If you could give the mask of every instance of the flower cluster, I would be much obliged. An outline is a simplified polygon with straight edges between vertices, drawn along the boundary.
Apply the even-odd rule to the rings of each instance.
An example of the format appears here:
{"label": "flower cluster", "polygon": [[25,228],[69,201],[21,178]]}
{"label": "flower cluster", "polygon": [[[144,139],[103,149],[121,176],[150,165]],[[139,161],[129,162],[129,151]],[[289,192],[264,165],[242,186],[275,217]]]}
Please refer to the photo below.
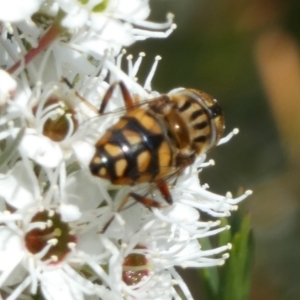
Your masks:
{"label": "flower cluster", "polygon": [[[124,209],[118,209],[129,192],[147,195],[161,203],[165,202],[162,197],[150,184],[130,186],[114,186],[109,182],[91,175],[88,167],[95,152],[95,143],[120,116],[125,103],[118,89],[111,95],[106,109],[108,113],[99,117],[98,110],[104,96],[112,83],[122,80],[135,98],[148,100],[159,94],[151,89],[151,83],[160,57],[156,57],[143,87],[135,80],[145,53],[134,60],[131,54],[127,56],[127,72],[121,71],[127,51],[121,49],[137,41],[151,37],[160,38],[167,37],[175,28],[170,13],[164,23],[158,24],[147,21],[150,11],[148,0],[97,0],[93,1],[73,0],[33,0],[27,1],[11,0],[0,5],[0,60],[2,69],[0,73],[0,257],[0,299],[33,299],[36,294],[42,299],[180,299],[181,293],[188,299],[192,299],[190,292],[174,267],[207,267],[224,264],[230,245],[208,250],[201,249],[201,240],[227,229],[219,227],[220,221],[203,221],[201,211],[216,217],[228,216],[251,191],[233,200],[229,192],[226,196],[220,196],[208,191],[208,187],[200,184],[198,177],[199,170],[211,164],[205,162],[205,155],[200,156],[194,164],[184,170],[171,190],[174,204],[150,209],[132,199]],[[237,132],[233,131],[218,144],[224,143]]]}

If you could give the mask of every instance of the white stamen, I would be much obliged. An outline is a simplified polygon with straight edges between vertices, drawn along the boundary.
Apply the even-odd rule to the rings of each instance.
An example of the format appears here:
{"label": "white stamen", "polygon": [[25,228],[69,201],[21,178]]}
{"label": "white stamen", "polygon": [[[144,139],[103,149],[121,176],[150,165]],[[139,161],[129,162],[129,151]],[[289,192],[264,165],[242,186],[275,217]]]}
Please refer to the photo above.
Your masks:
{"label": "white stamen", "polygon": [[144,88],[149,91],[153,90],[151,88],[151,83],[153,78],[155,74],[156,68],[157,70],[158,63],[161,59],[161,56],[157,56],[156,55],[155,60],[149,73],[147,77],[145,82],[144,87]]}
{"label": "white stamen", "polygon": [[239,133],[239,129],[237,128],[236,128],[226,136],[220,139],[218,144],[216,145],[218,146],[228,142],[233,136],[238,134]]}
{"label": "white stamen", "polygon": [[131,54],[127,56],[128,66],[128,74],[130,78],[132,78],[135,76],[131,74],[133,74],[133,65],[132,61],[133,57]]}
{"label": "white stamen", "polygon": [[121,69],[122,59],[125,54],[126,54],[126,50],[124,49],[122,49],[121,53],[117,56],[116,65],[119,69]]}

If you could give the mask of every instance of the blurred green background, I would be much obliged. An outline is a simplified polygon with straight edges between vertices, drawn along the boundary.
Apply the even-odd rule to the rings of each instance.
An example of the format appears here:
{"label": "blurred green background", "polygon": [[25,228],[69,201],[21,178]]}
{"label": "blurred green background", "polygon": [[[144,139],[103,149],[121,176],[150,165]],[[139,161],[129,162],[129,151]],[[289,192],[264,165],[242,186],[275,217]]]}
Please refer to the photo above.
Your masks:
{"label": "blurred green background", "polygon": [[[149,0],[152,8],[151,20],[163,21],[167,12],[175,13],[175,22],[178,27],[168,39],[151,39],[134,45],[127,51],[135,55],[142,51],[147,53],[138,76],[142,83],[149,70],[156,54],[163,57],[152,84],[153,89],[163,93],[180,86],[198,88],[212,94],[222,105],[225,117],[227,133],[237,126],[241,132],[228,143],[210,152],[208,156],[216,161],[216,166],[204,170],[201,174],[201,183],[208,183],[212,191],[223,194],[229,190],[235,194],[239,188],[252,189],[255,193],[246,200],[240,209],[251,214],[255,241],[255,260],[252,272],[252,283],[250,299],[291,300],[300,299],[300,184],[299,180],[300,158],[300,52],[299,48],[300,30],[300,0]],[[191,278],[188,284],[192,290],[195,299],[206,299],[200,293],[198,280],[193,271],[186,271],[186,276]]]}

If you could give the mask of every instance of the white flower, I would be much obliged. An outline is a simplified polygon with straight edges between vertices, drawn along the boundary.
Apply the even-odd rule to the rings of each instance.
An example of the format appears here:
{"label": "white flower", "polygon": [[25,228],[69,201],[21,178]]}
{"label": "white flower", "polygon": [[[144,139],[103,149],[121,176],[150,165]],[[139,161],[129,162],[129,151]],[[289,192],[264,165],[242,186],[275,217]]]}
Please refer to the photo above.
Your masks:
{"label": "white flower", "polygon": [[[80,199],[80,195],[69,194],[63,183],[64,182],[73,193],[77,181],[65,179],[63,169],[54,171],[39,169],[39,181],[34,173],[29,162],[25,158],[24,162],[18,162],[9,174],[0,176],[0,196],[11,209],[11,211],[2,209],[0,213],[0,219],[2,226],[0,230],[0,272],[0,285],[5,289],[12,285],[17,285],[9,299],[15,299],[29,286],[31,294],[37,294],[39,284],[45,299],[57,299],[58,293],[63,293],[65,299],[77,299],[81,294],[81,299],[84,294],[90,295],[94,294],[111,300],[115,296],[104,286],[100,288],[87,278],[79,274],[76,270],[84,265],[95,266],[100,269],[100,264],[106,264],[111,254],[105,248],[96,231],[90,230],[82,235],[82,226],[81,216],[90,209],[84,209],[84,202],[81,203],[81,211],[77,205],[72,203],[73,198]],[[96,208],[103,199],[99,195],[99,186],[89,184],[89,190],[94,189],[93,193],[98,195],[92,207]],[[105,281],[107,285],[111,284],[104,272],[101,279]],[[89,208],[92,203],[86,202]],[[47,177],[49,181],[43,182]],[[56,185],[59,180],[60,186]]]}
{"label": "white flower", "polygon": [[39,8],[42,2],[42,0],[29,0],[25,1],[21,0],[14,0],[10,1],[6,1],[2,3],[0,11],[0,20],[6,22],[16,22],[20,21],[25,20],[31,17],[33,13],[35,13]]}
{"label": "white flower", "polygon": [[[111,272],[112,280],[116,282],[120,281],[120,285],[124,294],[130,299],[164,299],[171,299],[175,292],[173,285],[182,281],[177,273],[176,277],[176,282],[174,282],[174,266],[185,267],[206,267],[218,265],[222,265],[228,256],[225,254],[220,258],[215,258],[215,255],[223,253],[229,249],[231,245],[226,245],[222,247],[205,251],[201,249],[201,238],[216,234],[227,228],[215,229],[219,224],[219,222],[200,222],[198,211],[190,207],[177,203],[168,209],[167,215],[173,218],[173,223],[166,224],[166,223],[149,215],[146,222],[133,233],[127,229],[123,235],[119,250],[121,263],[115,263],[113,272]],[[186,219],[185,222],[180,222],[183,215]],[[190,295],[187,290],[184,295],[188,298]],[[120,273],[121,268],[122,277],[115,275]]]}
{"label": "white flower", "polygon": [[[126,52],[120,48],[150,37],[165,38],[174,30],[173,15],[168,14],[166,22],[158,24],[147,20],[150,13],[149,0],[54,0],[26,1],[26,7],[18,1],[14,0],[0,4],[1,36],[0,51],[0,64],[7,72],[0,70],[0,224],[0,290],[9,300],[30,298],[34,295],[45,300],[63,299],[86,300],[159,299],[163,300],[180,299],[181,292],[188,300],[193,299],[185,283],[174,267],[206,267],[222,265],[228,257],[229,244],[205,250],[201,247],[204,240],[229,228],[220,228],[220,221],[203,221],[203,212],[214,217],[228,216],[251,191],[233,200],[231,193],[221,196],[208,191],[208,186],[199,184],[199,171],[212,164],[203,154],[190,166],[166,182],[170,187],[173,204],[168,205],[154,182],[140,184],[114,186],[109,182],[92,175],[90,171],[96,149],[95,145],[111,126],[127,113],[129,102],[126,89],[119,87],[126,86],[134,104],[147,106],[147,101],[160,96],[159,92],[153,91],[151,85],[160,57],[156,57],[143,86],[137,82],[138,72],[145,54],[141,53],[136,59],[131,55],[127,55],[127,72],[122,71]],[[131,197],[133,192],[146,197],[159,208],[147,207]],[[228,141],[238,131],[234,131],[219,141],[219,145]],[[98,113],[104,99],[109,100],[102,115]]]}
{"label": "white flower", "polygon": [[[201,155],[194,164],[184,170],[171,190],[174,203],[170,206],[149,209],[131,199],[124,210],[117,211],[129,192],[145,194],[149,191],[149,184],[115,187],[106,182],[92,176],[87,169],[95,150],[93,146],[111,124],[115,124],[124,111],[124,100],[118,88],[112,94],[106,109],[107,114],[99,117],[97,111],[110,84],[121,79],[138,101],[148,100],[160,94],[151,90],[151,83],[160,57],[156,58],[143,87],[135,81],[144,53],[134,61],[132,56],[127,56],[128,74],[121,71],[120,67],[124,54],[124,50],[119,56],[107,55],[99,69],[97,77],[69,76],[69,80],[76,83],[73,89],[68,82],[49,82],[46,86],[38,81],[32,89],[26,78],[22,76],[13,100],[7,100],[6,115],[0,120],[0,124],[11,124],[0,136],[0,140],[8,141],[24,129],[24,134],[13,159],[9,161],[11,170],[0,177],[0,195],[13,210],[10,215],[4,208],[1,222],[5,225],[2,232],[3,240],[11,235],[11,241],[3,251],[3,257],[9,259],[11,247],[15,247],[13,254],[17,257],[15,264],[9,267],[3,263],[2,271],[2,288],[8,290],[14,283],[18,287],[11,295],[20,295],[28,285],[31,294],[36,294],[38,284],[46,300],[55,299],[61,289],[67,299],[75,299],[75,292],[82,298],[95,295],[107,299],[121,299],[125,296],[129,299],[170,299],[179,297],[173,285],[178,285],[188,299],[192,299],[188,289],[173,267],[206,267],[224,264],[230,245],[203,251],[200,240],[229,228],[219,228],[219,222],[205,222],[201,220],[201,212],[206,212],[214,217],[227,216],[236,208],[236,204],[247,196],[250,192],[236,199],[232,199],[231,195],[219,196],[208,191],[206,186],[201,187],[198,176],[199,170],[211,164],[205,162],[205,155]],[[160,193],[150,194],[157,202],[166,203]],[[56,234],[62,231],[71,232],[61,240]],[[233,131],[219,143],[227,142],[237,131]],[[84,276],[78,273],[84,266],[89,266]],[[35,240],[46,239],[37,249]],[[64,242],[63,254],[55,249]],[[51,229],[55,219],[59,222],[56,229]],[[110,83],[102,80],[110,73]],[[31,170],[38,165],[37,174]],[[15,276],[23,270],[23,276]],[[71,170],[67,177],[66,169]],[[110,113],[119,110],[118,114]],[[109,271],[104,272],[103,267]]]}
{"label": "white flower", "polygon": [[[17,133],[22,127],[26,127],[24,135],[19,147],[21,152],[41,165],[49,168],[58,166],[62,161],[70,158],[77,146],[81,148],[84,141],[83,136],[86,135],[85,129],[80,126],[95,113],[78,99],[72,90],[63,83],[51,83],[44,87],[38,82],[33,90],[29,88],[27,81],[23,81],[23,84],[19,86],[13,101],[8,101],[6,115],[0,120],[0,124],[7,124],[9,121],[15,129],[10,128],[6,131],[7,135],[2,134],[4,139],[11,135],[16,138]],[[76,153],[80,153],[79,149]]]}
{"label": "white flower", "polygon": [[[139,40],[143,40],[150,37],[163,38],[167,37],[176,27],[173,23],[173,15],[168,13],[166,22],[159,24],[146,21],[150,11],[148,1],[140,0],[122,1],[116,0],[88,1],[84,5],[81,1],[73,0],[59,0],[55,1],[44,1],[34,19],[30,20],[25,16],[15,23],[3,25],[3,35],[7,32],[14,37],[8,41],[4,39],[0,49],[7,53],[6,57],[1,57],[3,66],[8,64],[10,72],[17,74],[24,69],[24,60],[32,62],[28,69],[32,82],[42,79],[45,74],[36,70],[45,71],[39,65],[45,65],[45,60],[54,60],[48,65],[47,78],[53,71],[59,76],[67,76],[65,69],[75,74],[80,73],[91,75],[95,69],[95,63],[91,61],[90,57],[102,61],[107,50],[116,57],[122,47],[130,45]],[[53,21],[59,14],[61,8],[66,13],[62,21]],[[47,50],[43,58],[35,57],[41,52],[48,46]],[[31,49],[27,51],[30,44]]]}

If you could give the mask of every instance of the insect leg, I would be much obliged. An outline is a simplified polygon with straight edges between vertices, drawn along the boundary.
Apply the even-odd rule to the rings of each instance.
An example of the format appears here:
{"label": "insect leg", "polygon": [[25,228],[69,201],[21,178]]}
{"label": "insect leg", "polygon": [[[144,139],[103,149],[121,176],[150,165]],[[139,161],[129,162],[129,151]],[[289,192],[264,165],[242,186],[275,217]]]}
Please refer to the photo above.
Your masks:
{"label": "insect leg", "polygon": [[[117,212],[120,212],[124,207],[127,203],[130,197],[130,194],[127,194],[125,198],[122,201],[117,210]],[[109,226],[115,218],[114,214],[99,233],[105,233],[105,232]]]}
{"label": "insect leg", "polygon": [[147,207],[154,207],[161,208],[165,206],[162,204],[150,198],[148,198],[144,196],[132,192],[128,194],[130,198],[130,196],[138,202],[142,204]]}
{"label": "insect leg", "polygon": [[122,95],[125,103],[126,108],[128,109],[133,106],[134,102],[131,96],[129,91],[125,85],[124,82],[120,81],[118,81],[111,84],[111,85],[106,92],[103,98],[101,105],[99,109],[99,113],[102,114],[104,111],[108,103],[112,96],[112,94],[117,85],[119,85],[121,90]]}
{"label": "insect leg", "polygon": [[[122,201],[117,210],[117,212],[120,212],[125,206],[130,198],[131,197],[138,202],[149,208],[152,207],[154,207],[161,208],[165,206],[161,204],[154,200],[138,194],[136,193],[130,192],[132,193],[128,193],[124,199]],[[112,216],[110,219],[99,233],[104,234],[107,229],[111,223],[112,223],[115,218],[115,216]]]}
{"label": "insect leg", "polygon": [[156,181],[157,188],[159,189],[162,195],[166,201],[167,203],[171,205],[173,203],[172,196],[170,192],[169,186],[167,185],[166,181],[162,180],[158,180],[160,181]]}

